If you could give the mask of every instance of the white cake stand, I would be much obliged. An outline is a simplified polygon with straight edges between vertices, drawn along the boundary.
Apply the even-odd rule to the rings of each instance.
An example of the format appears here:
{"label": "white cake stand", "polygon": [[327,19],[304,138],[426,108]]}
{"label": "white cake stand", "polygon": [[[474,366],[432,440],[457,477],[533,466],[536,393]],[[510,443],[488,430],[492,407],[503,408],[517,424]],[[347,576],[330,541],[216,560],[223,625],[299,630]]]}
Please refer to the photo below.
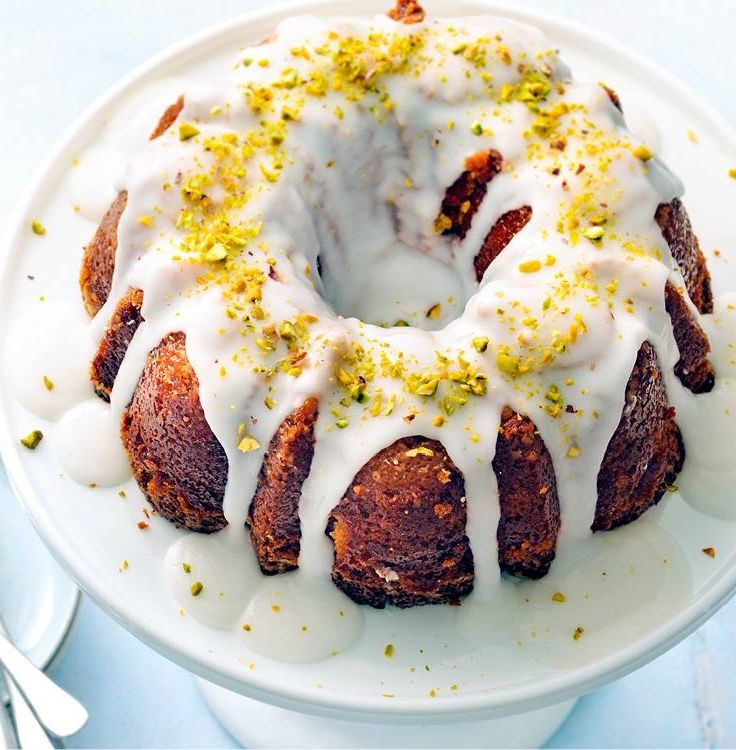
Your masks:
{"label": "white cake stand", "polygon": [[554,704],[538,710],[489,719],[466,720],[456,717],[444,723],[404,723],[364,722],[346,719],[337,719],[281,708],[248,698],[202,679],[198,679],[199,688],[211,711],[243,747],[262,748],[503,748],[540,748],[563,723],[574,707],[576,699]]}
{"label": "white cake stand", "polygon": [[[166,586],[160,563],[178,531],[157,517],[144,535],[135,527],[144,503],[132,480],[125,485],[128,501],[121,502],[116,489],[83,488],[60,475],[54,425],[35,418],[18,403],[9,387],[0,389],[0,448],[11,482],[46,544],[83,590],[132,633],[200,678],[203,697],[233,736],[245,745],[261,747],[533,747],[541,745],[566,718],[576,698],[654,659],[698,627],[733,594],[736,587],[736,513],[722,521],[698,512],[675,493],[646,518],[684,548],[681,571],[688,580],[687,595],[676,600],[661,619],[637,630],[637,611],[629,618],[630,639],[613,633],[598,638],[596,650],[574,665],[543,664],[482,648],[456,649],[450,660],[444,656],[453,643],[436,644],[443,608],[427,608],[417,614],[367,613],[369,624],[384,622],[384,632],[374,637],[368,633],[356,648],[337,658],[313,664],[289,664],[253,655],[235,634],[214,630],[181,615]],[[147,102],[151,111],[177,94],[177,82],[195,67],[209,66],[211,58],[266,37],[281,18],[299,12],[333,15],[384,12],[387,0],[304,1],[249,14],[176,45],[124,79],[82,116],[41,168],[8,228],[1,258],[0,291],[6,322],[0,328],[0,351],[5,351],[8,330],[35,303],[26,280],[31,274],[43,288],[48,305],[79,305],[76,287],[78,258],[65,249],[83,247],[95,225],[71,211],[66,190],[71,162],[97,141],[110,119],[130,115],[130,106]],[[542,27],[581,80],[605,80],[622,95],[629,123],[688,184],[688,208],[706,248],[719,247],[726,253],[732,233],[728,198],[712,188],[736,160],[736,137],[721,119],[673,77],[595,31],[512,4],[479,0],[426,0],[427,12],[439,15],[497,13]],[[406,650],[423,643],[422,659],[436,667],[411,674],[382,660],[386,627],[395,623]],[[54,241],[30,246],[29,220],[42,215],[54,229]],[[47,437],[35,453],[19,447],[17,437],[38,425]],[[736,286],[728,261],[708,258],[715,277]],[[460,683],[457,692],[429,690],[435,680]],[[699,150],[687,149],[686,130],[698,131]],[[715,560],[701,554],[700,547],[718,546]],[[624,542],[633,533],[623,529],[610,538]],[[396,688],[389,697],[381,688],[385,682]],[[120,561],[131,561],[122,575]],[[657,113],[660,130],[649,113]]]}

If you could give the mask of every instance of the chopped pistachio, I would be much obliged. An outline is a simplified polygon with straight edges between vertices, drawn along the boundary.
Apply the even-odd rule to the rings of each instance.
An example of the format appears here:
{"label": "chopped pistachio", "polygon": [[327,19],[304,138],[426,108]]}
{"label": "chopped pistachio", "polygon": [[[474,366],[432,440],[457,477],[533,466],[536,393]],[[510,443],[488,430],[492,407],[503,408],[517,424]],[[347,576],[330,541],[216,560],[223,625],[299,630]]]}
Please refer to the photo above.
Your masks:
{"label": "chopped pistachio", "polygon": [[702,552],[708,556],[712,558],[715,558],[716,554],[716,552],[715,548],[711,547],[707,547],[702,549]]}
{"label": "chopped pistachio", "polygon": [[199,596],[204,588],[202,582],[196,581],[191,585],[190,590],[192,596],[195,597]]}
{"label": "chopped pistachio", "polygon": [[34,451],[43,439],[43,433],[39,430],[35,429],[37,430],[33,430],[25,436],[20,439],[20,443],[27,448]]}
{"label": "chopped pistachio", "polygon": [[605,231],[602,226],[594,225],[583,230],[582,234],[587,238],[592,241],[596,241],[601,239],[604,235]]}
{"label": "chopped pistachio", "polygon": [[220,243],[215,243],[207,252],[204,256],[204,260],[207,262],[216,262],[221,261],[227,258],[228,252],[225,246]]}
{"label": "chopped pistachio", "polygon": [[496,363],[499,370],[513,377],[519,376],[520,372],[518,359],[504,352],[498,352],[496,359]]}
{"label": "chopped pistachio", "polygon": [[634,148],[632,152],[634,156],[642,161],[648,161],[653,158],[653,154],[649,148],[645,144],[641,144]]}
{"label": "chopped pistachio", "polygon": [[434,222],[434,229],[437,234],[441,234],[448,230],[452,228],[453,222],[449,217],[442,213],[440,213],[437,217]]}
{"label": "chopped pistachio", "polygon": [[288,121],[295,121],[299,119],[299,110],[293,106],[285,105],[282,109],[281,116],[283,120]]}
{"label": "chopped pistachio", "polygon": [[299,82],[299,78],[297,70],[293,68],[288,68],[283,70],[281,76],[280,84],[287,89],[296,87]]}
{"label": "chopped pistachio", "polygon": [[342,418],[337,420],[336,420],[335,424],[339,429],[343,429],[347,427],[349,423],[348,419]]}
{"label": "chopped pistachio", "polygon": [[581,638],[584,633],[585,632],[583,627],[581,626],[577,626],[579,627],[576,627],[573,633],[573,640],[577,641]]}
{"label": "chopped pistachio", "polygon": [[182,566],[184,573],[188,574],[191,573],[192,568],[190,564],[183,561]]}
{"label": "chopped pistachio", "polygon": [[45,235],[47,230],[43,224],[38,220],[33,220],[31,223],[31,228],[34,234],[41,236]]}
{"label": "chopped pistachio", "polygon": [[478,121],[474,121],[471,125],[471,131],[474,135],[479,136],[483,134],[483,125]]}
{"label": "chopped pistachio", "polygon": [[284,339],[290,341],[295,339],[297,335],[296,329],[292,323],[288,321],[284,321],[279,328],[279,335]]}
{"label": "chopped pistachio", "polygon": [[512,100],[514,93],[514,86],[508,83],[502,85],[500,91],[501,99],[507,102]]}
{"label": "chopped pistachio", "polygon": [[255,341],[256,345],[263,351],[268,352],[275,351],[276,348],[274,344],[264,338],[257,338]]}
{"label": "chopped pistachio", "polygon": [[44,375],[43,378],[43,382],[45,387],[48,391],[52,391],[54,389],[55,385],[54,383],[48,376]]}
{"label": "chopped pistachio", "polygon": [[733,179],[736,179],[736,168],[732,168],[728,170],[728,176]]}
{"label": "chopped pistachio", "polygon": [[480,353],[484,353],[487,349],[490,340],[486,337],[477,337],[472,339],[472,344],[475,350]]}
{"label": "chopped pistachio", "polygon": [[190,139],[200,134],[200,130],[191,123],[184,122],[179,125],[179,137],[180,141],[185,141]]}
{"label": "chopped pistachio", "polygon": [[563,603],[566,602],[566,598],[564,594],[561,592],[556,592],[551,596],[552,601],[559,603]]}
{"label": "chopped pistachio", "polygon": [[422,396],[432,396],[436,391],[439,384],[438,378],[432,378],[420,384],[415,390],[415,394]]}
{"label": "chopped pistachio", "polygon": [[554,403],[558,403],[561,399],[561,395],[558,386],[552,385],[547,391],[545,395],[546,399]]}
{"label": "chopped pistachio", "polygon": [[518,267],[522,273],[532,273],[536,272],[540,270],[542,266],[541,262],[538,260],[532,260],[520,263]]}
{"label": "chopped pistachio", "polygon": [[422,455],[430,457],[434,456],[434,451],[426,446],[419,446],[419,447],[408,450],[405,453],[406,457],[413,458],[419,455]]}
{"label": "chopped pistachio", "polygon": [[433,425],[437,427],[441,427],[443,426],[445,422],[445,418],[443,415],[439,414],[440,415],[436,415],[433,419]]}
{"label": "chopped pistachio", "polygon": [[426,317],[430,319],[435,320],[439,318],[441,314],[441,303],[437,303],[432,306],[429,309],[426,313]]}
{"label": "chopped pistachio", "polygon": [[250,436],[246,435],[239,442],[237,446],[238,450],[242,452],[249,452],[260,448],[260,443],[254,438]]}
{"label": "chopped pistachio", "polygon": [[567,457],[574,458],[578,457],[582,454],[580,448],[576,445],[571,445],[568,449],[567,453]]}
{"label": "chopped pistachio", "polygon": [[387,644],[384,650],[384,656],[387,658],[392,658],[394,654],[394,645],[390,643],[388,644]]}

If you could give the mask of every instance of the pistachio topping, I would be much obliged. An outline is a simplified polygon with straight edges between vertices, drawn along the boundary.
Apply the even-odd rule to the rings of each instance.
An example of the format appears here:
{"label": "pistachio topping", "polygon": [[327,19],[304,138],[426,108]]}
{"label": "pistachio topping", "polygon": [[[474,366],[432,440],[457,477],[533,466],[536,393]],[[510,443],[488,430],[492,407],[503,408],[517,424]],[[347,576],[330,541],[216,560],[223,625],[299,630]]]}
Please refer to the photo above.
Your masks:
{"label": "pistachio topping", "polygon": [[190,592],[193,597],[197,597],[202,593],[204,586],[201,581],[197,581],[192,584],[190,588]]}
{"label": "pistachio topping", "polygon": [[487,350],[489,342],[488,337],[474,337],[472,341],[473,348],[479,353],[483,353]]}
{"label": "pistachio topping", "polygon": [[638,159],[645,162],[650,160],[653,158],[653,154],[649,148],[643,144],[640,144],[632,150],[632,154]]}
{"label": "pistachio topping", "polygon": [[259,442],[254,438],[250,436],[246,435],[239,440],[237,447],[241,452],[248,452],[256,450],[261,447]]}
{"label": "pistachio topping", "polygon": [[35,450],[43,439],[43,435],[42,430],[34,429],[25,436],[19,439],[22,445],[30,450]]}
{"label": "pistachio topping", "polygon": [[178,132],[179,134],[179,139],[182,141],[186,141],[200,134],[200,130],[196,126],[191,123],[186,122],[182,122],[179,126]]}
{"label": "pistachio topping", "polygon": [[45,227],[41,221],[37,220],[33,220],[31,223],[31,228],[34,234],[41,236],[46,235],[47,231]]}
{"label": "pistachio topping", "polygon": [[597,241],[602,239],[604,235],[605,231],[602,226],[592,226],[587,228],[582,232],[584,236],[588,239],[592,241]]}
{"label": "pistachio topping", "polygon": [[523,273],[527,274],[532,273],[539,271],[542,267],[541,261],[537,260],[529,260],[531,261],[526,261],[519,264],[519,270]]}

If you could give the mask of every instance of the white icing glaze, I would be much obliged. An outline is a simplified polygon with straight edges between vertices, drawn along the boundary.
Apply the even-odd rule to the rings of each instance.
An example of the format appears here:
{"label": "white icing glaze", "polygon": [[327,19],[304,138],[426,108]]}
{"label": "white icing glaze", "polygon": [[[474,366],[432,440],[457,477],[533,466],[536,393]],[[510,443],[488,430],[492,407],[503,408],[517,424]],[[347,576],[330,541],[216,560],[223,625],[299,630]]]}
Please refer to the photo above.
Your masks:
{"label": "white icing glaze", "polygon": [[[692,400],[670,373],[678,357],[664,306],[663,284],[673,271],[670,254],[653,219],[657,205],[683,192],[680,183],[657,160],[643,162],[631,153],[638,143],[625,129],[621,116],[598,86],[573,83],[538,31],[507,20],[488,17],[434,20],[406,28],[383,17],[334,22],[308,17],[285,21],[270,42],[242,53],[253,63],[184,87],[185,107],[176,124],[157,140],[138,147],[117,187],[128,191],[128,205],[120,223],[115,275],[110,300],[91,325],[97,339],[117,300],[129,288],[144,289],[143,319],[118,375],[111,405],[116,418],[129,403],[148,353],[171,331],[184,331],[206,418],[226,451],[230,467],[225,506],[229,529],[211,537],[185,536],[171,548],[166,562],[170,587],[187,612],[213,627],[231,627],[241,612],[252,627],[244,636],[253,649],[289,660],[315,659],[345,648],[360,632],[360,611],[328,583],[333,547],[324,534],[327,516],[364,462],[401,436],[420,435],[440,440],[465,477],[468,516],[467,532],[474,553],[475,588],[458,617],[471,642],[478,637],[478,622],[510,595],[498,574],[495,535],[499,514],[492,460],[501,410],[507,405],[533,418],[555,464],[562,519],[557,555],[564,561],[591,532],[599,464],[622,411],[625,385],[642,341],[653,342],[678,412]],[[271,84],[295,69],[297,79],[314,79],[313,63],[292,50],[324,46],[333,31],[343,38],[422,39],[417,76],[387,75],[380,80],[391,109],[369,95],[349,103],[341,91],[305,97],[278,150],[283,165],[272,183],[272,155],[256,148],[237,187],[249,196],[227,215],[232,225],[259,229],[233,267],[261,270],[264,278],[259,306],[267,314],[264,322],[229,318],[218,283],[197,284],[197,278],[217,271],[218,262],[185,262],[192,243],[177,220],[192,203],[182,199],[181,185],[225,163],[203,149],[205,140],[235,133],[237,149],[266,116],[243,103],[249,84]],[[262,580],[241,527],[266,446],[285,415],[311,395],[320,398],[315,457],[299,503],[302,538],[299,572]],[[356,346],[404,361],[406,372],[430,377],[438,371],[437,352],[466,372],[482,372],[487,386],[438,426],[438,400],[411,393],[406,381],[379,370],[367,384],[368,403],[347,400],[335,370]],[[562,115],[569,126],[565,151],[531,152],[535,138],[524,137],[538,116],[521,101],[499,102],[501,88],[520,84],[517,68],[505,62],[502,45],[514,61],[549,65],[553,82],[565,85],[564,95],[552,92],[542,109],[564,100],[577,106]],[[464,240],[437,234],[434,227],[446,188],[461,174],[467,156],[491,148],[502,153],[506,169],[494,178]],[[254,366],[272,366],[286,355],[283,341],[265,355],[256,342],[262,326],[295,320],[304,312],[313,315],[298,378],[280,370],[267,379]],[[533,207],[533,218],[492,264],[479,286],[474,279],[473,258],[499,216],[524,204]],[[498,369],[497,354],[509,353],[517,363],[553,348],[552,360],[516,378]],[[581,236],[594,211],[608,211],[602,243]],[[481,69],[449,48],[488,45],[488,65]],[[577,413],[552,413],[549,386],[555,386]],[[217,208],[228,197],[220,176],[205,190]],[[262,448],[245,453],[237,449],[244,424]],[[200,571],[204,588],[198,597],[191,596],[192,574],[183,572],[183,561]],[[553,345],[580,320],[585,322],[561,352]],[[594,132],[600,149],[588,154],[580,129]],[[372,417],[376,394],[381,394],[381,410],[395,396],[393,412]],[[179,123],[197,126],[194,138],[180,140]],[[478,353],[470,342],[477,337],[489,338],[488,350]],[[537,272],[522,273],[521,264],[541,261]],[[379,327],[403,319],[413,327]],[[557,229],[571,217],[584,223]],[[211,237],[198,253],[213,250]],[[489,130],[476,136],[477,121]],[[451,388],[446,378],[437,393]],[[487,72],[495,94],[489,98]],[[438,316],[426,312],[440,303]]]}
{"label": "white icing glaze", "polygon": [[689,567],[681,548],[665,531],[641,519],[622,535],[598,534],[572,554],[558,559],[548,575],[539,582],[524,581],[516,587],[518,636],[525,650],[535,659],[553,668],[565,668],[586,663],[603,656],[648,632],[654,625],[674,615],[691,594],[692,584]]}
{"label": "white icing glaze", "polygon": [[125,152],[118,146],[99,146],[87,150],[79,159],[70,174],[69,181],[69,194],[73,208],[86,218],[98,223],[117,194],[115,187],[118,176],[124,169],[126,162]]}
{"label": "white icing glaze", "polygon": [[12,389],[19,401],[36,416],[50,420],[59,418],[71,407],[92,394],[88,376],[89,362],[96,345],[88,338],[86,317],[82,309],[61,304],[41,303],[38,307],[14,318],[8,341],[5,357],[5,370]]}
{"label": "white icing glaze", "polygon": [[98,399],[83,401],[65,413],[58,423],[57,430],[57,454],[64,472],[72,479],[80,484],[100,486],[115,486],[123,483],[132,475],[129,463],[118,436],[118,420],[107,405]]}
{"label": "white icing glaze", "polygon": [[242,626],[243,637],[248,646],[259,653],[285,661],[308,662],[336,655],[350,646],[359,638],[363,624],[363,615],[360,607],[341,594],[328,579],[306,578],[298,572],[264,579],[252,598],[244,614]]}
{"label": "white icing glaze", "polygon": [[646,103],[627,97],[625,109],[626,117],[626,123],[629,130],[639,138],[656,154],[661,153],[662,139],[660,128],[658,124],[647,107]]}
{"label": "white icing glaze", "polygon": [[[184,610],[203,623],[219,629],[230,629],[238,625],[242,615],[252,595],[262,580],[255,563],[254,555],[243,526],[230,526],[217,535],[187,534],[171,546],[167,554],[165,564],[167,581],[170,589]],[[191,593],[198,590],[197,583],[202,585],[201,591],[195,596]]]}

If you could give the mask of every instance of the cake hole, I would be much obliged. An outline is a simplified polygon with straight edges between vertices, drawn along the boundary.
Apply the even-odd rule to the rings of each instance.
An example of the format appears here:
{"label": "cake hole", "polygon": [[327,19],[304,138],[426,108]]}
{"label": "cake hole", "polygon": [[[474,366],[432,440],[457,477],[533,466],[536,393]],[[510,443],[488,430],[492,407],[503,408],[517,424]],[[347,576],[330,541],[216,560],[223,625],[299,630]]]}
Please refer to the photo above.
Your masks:
{"label": "cake hole", "polygon": [[468,296],[459,274],[455,268],[428,255],[398,243],[388,250],[381,250],[369,257],[343,253],[337,258],[322,252],[317,263],[321,283],[320,293],[340,316],[360,319],[364,322],[384,327],[410,326],[428,330],[438,330],[462,315]]}

